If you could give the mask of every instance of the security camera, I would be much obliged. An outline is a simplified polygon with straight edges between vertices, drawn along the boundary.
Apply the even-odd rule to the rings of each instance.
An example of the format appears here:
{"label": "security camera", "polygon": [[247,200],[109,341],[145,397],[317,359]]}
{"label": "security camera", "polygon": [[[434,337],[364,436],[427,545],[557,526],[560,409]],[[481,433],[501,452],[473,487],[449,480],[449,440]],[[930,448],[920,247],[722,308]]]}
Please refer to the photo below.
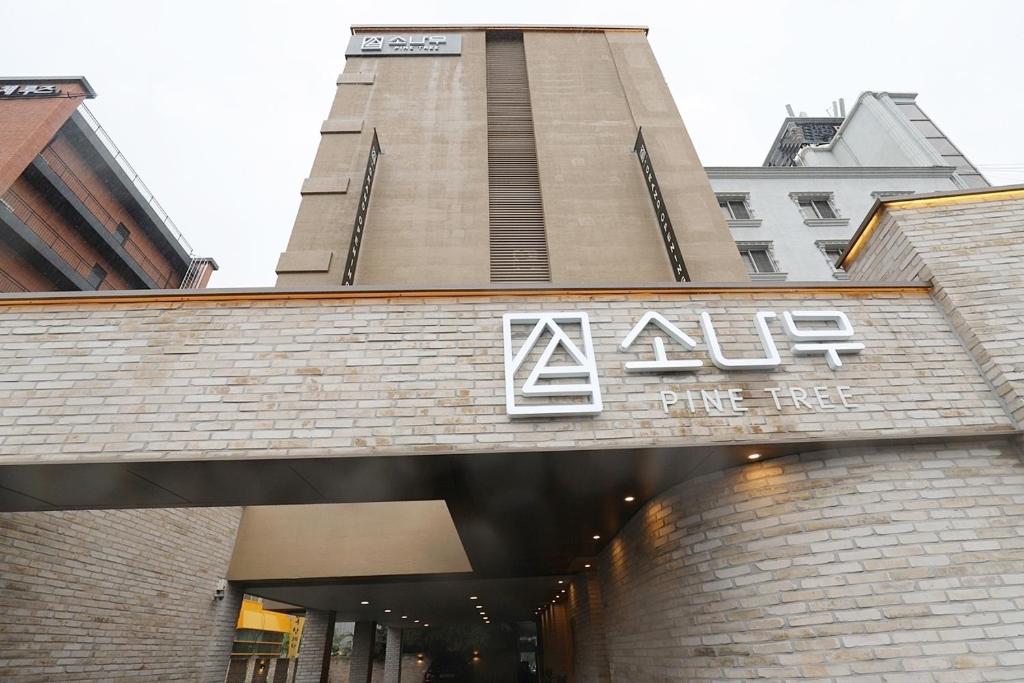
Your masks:
{"label": "security camera", "polygon": [[215,600],[223,600],[226,594],[227,582],[224,578],[218,580],[215,588],[214,597]]}

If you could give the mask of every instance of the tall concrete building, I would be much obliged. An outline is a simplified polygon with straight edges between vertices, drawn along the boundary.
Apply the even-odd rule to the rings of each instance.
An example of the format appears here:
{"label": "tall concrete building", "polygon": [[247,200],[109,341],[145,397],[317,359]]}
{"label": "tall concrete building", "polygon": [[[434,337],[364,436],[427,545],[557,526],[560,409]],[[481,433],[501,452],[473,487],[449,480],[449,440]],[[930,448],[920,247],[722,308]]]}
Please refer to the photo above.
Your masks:
{"label": "tall concrete building", "polygon": [[[9,515],[52,515],[51,536],[67,543],[44,558],[28,537],[6,534],[0,674],[9,680],[223,680],[242,592],[306,609],[303,638],[291,683],[328,680],[333,624],[353,621],[349,681],[370,681],[376,634],[384,635],[383,681],[424,680],[437,650],[403,659],[403,644],[426,643],[444,626],[473,624],[483,633],[457,647],[479,680],[513,681],[523,662],[544,681],[1022,680],[1021,638],[1024,392],[1017,370],[1024,333],[1024,188],[976,188],[876,200],[839,260],[845,281],[751,282],[640,28],[370,26],[356,28],[290,241],[280,261],[278,290],[6,295],[0,302],[0,346],[7,364],[0,400],[0,509]],[[70,509],[98,509],[122,522],[123,536],[109,546],[61,522]],[[103,592],[104,636],[84,638],[80,626],[95,601],[80,585]],[[123,568],[116,589],[84,568],[101,561]],[[174,605],[157,625],[142,618],[149,602]],[[31,603],[41,585],[56,596],[42,606]],[[162,584],[156,566],[175,568]]]}
{"label": "tall concrete building", "polygon": [[[531,282],[558,285],[659,283],[680,281],[739,280],[747,278],[698,158],[646,38],[646,30],[634,28],[496,29],[437,27],[437,35],[423,34],[423,27],[355,27],[332,107],[322,125],[321,140],[289,243],[277,266],[279,287],[352,284],[422,286]],[[664,205],[654,208],[649,183],[633,148],[642,129]],[[383,159],[369,187],[366,170],[376,139]],[[388,40],[427,41],[427,45],[391,45]]]}

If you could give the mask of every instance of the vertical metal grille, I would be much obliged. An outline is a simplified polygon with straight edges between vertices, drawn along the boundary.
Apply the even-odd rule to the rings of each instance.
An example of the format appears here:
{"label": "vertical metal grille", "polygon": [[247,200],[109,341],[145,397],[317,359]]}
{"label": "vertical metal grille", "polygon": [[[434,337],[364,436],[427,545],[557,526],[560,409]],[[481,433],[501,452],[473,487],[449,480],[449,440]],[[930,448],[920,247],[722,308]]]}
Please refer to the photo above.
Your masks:
{"label": "vertical metal grille", "polygon": [[550,271],[541,196],[527,69],[522,34],[506,33],[488,33],[486,43],[487,83],[489,211],[490,239],[490,273],[492,282],[550,281]]}

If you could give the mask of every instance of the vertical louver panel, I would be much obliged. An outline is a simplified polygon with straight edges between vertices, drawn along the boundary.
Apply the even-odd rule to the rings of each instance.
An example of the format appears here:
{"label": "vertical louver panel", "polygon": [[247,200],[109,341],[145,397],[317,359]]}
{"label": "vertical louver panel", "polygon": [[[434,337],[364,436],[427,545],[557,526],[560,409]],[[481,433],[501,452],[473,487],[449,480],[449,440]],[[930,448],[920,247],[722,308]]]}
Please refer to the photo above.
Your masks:
{"label": "vertical louver panel", "polygon": [[541,198],[528,78],[522,34],[488,34],[486,44],[488,129],[490,253],[491,282],[550,282],[550,270]]}

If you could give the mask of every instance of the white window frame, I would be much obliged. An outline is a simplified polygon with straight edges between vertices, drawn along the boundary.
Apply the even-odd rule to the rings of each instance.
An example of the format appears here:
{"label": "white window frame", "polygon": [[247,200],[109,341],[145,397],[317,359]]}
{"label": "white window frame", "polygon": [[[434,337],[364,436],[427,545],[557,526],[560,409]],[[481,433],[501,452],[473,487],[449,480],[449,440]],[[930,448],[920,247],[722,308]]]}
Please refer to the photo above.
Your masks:
{"label": "white window frame", "polygon": [[[770,272],[752,272],[748,273],[751,280],[766,281],[783,281],[787,279],[788,274],[779,268],[779,262],[775,255],[774,250],[773,242],[769,241],[737,241],[736,246],[749,269],[748,259],[744,252],[755,251],[765,251],[770,262],[774,270]],[[749,262],[756,269],[756,264],[751,259]]]}
{"label": "white window frame", "polygon": [[[725,219],[729,227],[760,227],[762,220],[756,217],[751,207],[749,199],[749,193],[743,192],[721,192],[715,194],[720,207],[722,202],[742,202],[747,212],[749,218],[745,219],[731,217]],[[732,216],[732,212],[729,208],[729,215]]]}
{"label": "white window frame", "polygon": [[[811,226],[843,226],[848,225],[849,219],[842,216],[837,207],[832,192],[792,192],[789,196],[796,205],[805,224]],[[826,202],[835,217],[827,218],[822,218],[812,202]],[[808,217],[804,212],[804,205],[810,202],[816,217]]]}
{"label": "white window frame", "polygon": [[833,277],[837,279],[848,279],[848,275],[844,269],[837,267],[828,254],[828,249],[836,250],[837,249],[845,251],[849,244],[849,240],[817,240],[815,244],[832,270]]}

